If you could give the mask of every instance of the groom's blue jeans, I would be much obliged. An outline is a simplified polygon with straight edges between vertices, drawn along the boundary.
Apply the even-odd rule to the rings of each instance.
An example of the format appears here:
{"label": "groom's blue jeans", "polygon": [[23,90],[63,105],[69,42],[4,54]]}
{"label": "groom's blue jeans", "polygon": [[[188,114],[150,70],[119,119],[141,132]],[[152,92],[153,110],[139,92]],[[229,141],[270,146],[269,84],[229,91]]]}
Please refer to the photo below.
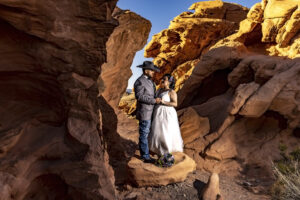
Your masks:
{"label": "groom's blue jeans", "polygon": [[150,159],[148,143],[148,136],[150,132],[151,122],[151,120],[140,120],[139,123],[139,148],[142,159]]}

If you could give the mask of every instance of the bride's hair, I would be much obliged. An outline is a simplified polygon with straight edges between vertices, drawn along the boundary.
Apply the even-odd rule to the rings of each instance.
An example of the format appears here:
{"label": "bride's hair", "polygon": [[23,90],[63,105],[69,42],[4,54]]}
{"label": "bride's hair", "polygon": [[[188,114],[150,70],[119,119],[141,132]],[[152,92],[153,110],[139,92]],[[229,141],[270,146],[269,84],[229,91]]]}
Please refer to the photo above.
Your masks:
{"label": "bride's hair", "polygon": [[169,88],[174,90],[176,82],[175,78],[170,74],[164,74],[163,78],[164,77],[168,77],[168,81],[170,82]]}

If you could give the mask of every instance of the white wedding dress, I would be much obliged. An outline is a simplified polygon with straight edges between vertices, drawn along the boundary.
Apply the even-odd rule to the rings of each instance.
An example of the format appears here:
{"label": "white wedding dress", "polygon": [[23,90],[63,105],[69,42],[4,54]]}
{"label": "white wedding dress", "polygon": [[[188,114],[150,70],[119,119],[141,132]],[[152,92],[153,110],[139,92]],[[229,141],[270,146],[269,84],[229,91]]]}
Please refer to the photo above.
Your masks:
{"label": "white wedding dress", "polygon": [[[151,151],[159,155],[163,155],[166,153],[179,152],[183,152],[183,142],[180,131],[178,120],[177,113],[174,107],[162,105],[156,105],[153,114],[153,119],[151,127],[151,131],[149,139],[149,146]],[[162,93],[159,97],[166,102],[170,102],[169,90]]]}

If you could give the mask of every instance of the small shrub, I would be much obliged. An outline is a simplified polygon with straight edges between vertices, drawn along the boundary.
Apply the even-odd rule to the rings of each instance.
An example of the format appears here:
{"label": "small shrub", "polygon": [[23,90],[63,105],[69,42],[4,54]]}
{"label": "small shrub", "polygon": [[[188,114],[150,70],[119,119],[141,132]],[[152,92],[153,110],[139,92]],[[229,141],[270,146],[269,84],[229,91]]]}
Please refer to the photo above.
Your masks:
{"label": "small shrub", "polygon": [[279,146],[279,150],[283,152],[287,149],[287,146],[284,144],[280,143]]}
{"label": "small shrub", "polygon": [[273,169],[274,173],[277,178],[277,180],[274,184],[271,190],[272,195],[274,200],[300,200],[300,149],[296,149],[296,150],[287,155],[285,155],[283,160],[277,161],[277,162],[273,164]]}

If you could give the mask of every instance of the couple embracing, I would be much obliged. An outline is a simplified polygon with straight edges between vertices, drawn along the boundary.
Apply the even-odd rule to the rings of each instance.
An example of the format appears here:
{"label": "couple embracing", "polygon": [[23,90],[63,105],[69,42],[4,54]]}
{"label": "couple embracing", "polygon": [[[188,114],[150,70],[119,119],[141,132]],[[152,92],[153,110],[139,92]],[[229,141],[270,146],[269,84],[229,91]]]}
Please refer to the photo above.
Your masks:
{"label": "couple embracing", "polygon": [[174,90],[175,84],[175,78],[169,74],[165,74],[161,80],[160,87],[156,92],[156,85],[152,80],[155,72],[160,72],[159,68],[150,61],[145,61],[142,65],[136,66],[143,69],[143,74],[138,78],[134,84],[134,89],[137,102],[137,107],[136,116],[139,121],[139,147],[141,158],[145,163],[154,163],[155,161],[149,156],[149,149],[160,156],[174,152],[183,152],[183,142],[181,136],[177,115],[175,108],[177,105],[177,95]]}

